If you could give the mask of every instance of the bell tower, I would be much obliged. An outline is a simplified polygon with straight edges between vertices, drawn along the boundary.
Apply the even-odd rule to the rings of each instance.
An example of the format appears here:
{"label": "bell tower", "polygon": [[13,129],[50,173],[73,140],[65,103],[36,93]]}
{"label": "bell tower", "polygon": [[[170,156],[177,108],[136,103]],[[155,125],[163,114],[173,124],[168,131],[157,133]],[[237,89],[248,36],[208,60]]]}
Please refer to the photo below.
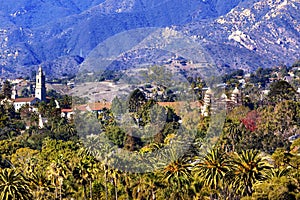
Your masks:
{"label": "bell tower", "polygon": [[18,94],[17,91],[16,86],[14,86],[12,92],[11,99],[15,99],[18,98]]}
{"label": "bell tower", "polygon": [[38,70],[38,73],[36,75],[36,82],[35,93],[35,97],[41,100],[41,101],[45,101],[46,99],[46,91],[45,80],[45,76],[43,72],[41,65]]}

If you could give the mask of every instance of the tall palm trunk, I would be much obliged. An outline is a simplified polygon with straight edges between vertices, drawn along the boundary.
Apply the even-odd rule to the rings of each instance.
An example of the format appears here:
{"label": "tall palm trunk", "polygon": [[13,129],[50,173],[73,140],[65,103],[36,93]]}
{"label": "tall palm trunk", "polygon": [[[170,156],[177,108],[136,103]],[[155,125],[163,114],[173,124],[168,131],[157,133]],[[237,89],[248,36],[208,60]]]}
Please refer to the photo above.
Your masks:
{"label": "tall palm trunk", "polygon": [[83,186],[84,192],[84,199],[86,200],[87,195],[86,194],[86,184],[84,182]]}
{"label": "tall palm trunk", "polygon": [[117,181],[117,177],[116,176],[118,175],[114,174],[114,181],[115,195],[115,199],[118,200],[118,194]]}
{"label": "tall palm trunk", "polygon": [[92,181],[93,180],[89,179],[90,185],[90,199],[92,200],[93,199],[92,194]]}
{"label": "tall palm trunk", "polygon": [[60,200],[62,200],[62,185],[60,183]]}
{"label": "tall palm trunk", "polygon": [[104,165],[105,177],[105,199],[108,200],[108,194],[107,181],[107,167],[108,166]]}
{"label": "tall palm trunk", "polygon": [[155,192],[155,190],[154,192],[152,187],[151,191],[152,195],[152,200],[155,200],[156,199]]}
{"label": "tall palm trunk", "polygon": [[58,191],[57,184],[55,184],[55,197],[57,200],[58,196]]}

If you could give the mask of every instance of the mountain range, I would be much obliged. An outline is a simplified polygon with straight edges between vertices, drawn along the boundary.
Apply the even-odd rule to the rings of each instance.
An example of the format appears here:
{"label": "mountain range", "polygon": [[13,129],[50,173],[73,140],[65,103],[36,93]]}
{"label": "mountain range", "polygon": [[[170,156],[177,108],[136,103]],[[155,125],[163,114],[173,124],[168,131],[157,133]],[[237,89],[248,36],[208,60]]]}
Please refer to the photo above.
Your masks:
{"label": "mountain range", "polygon": [[[188,1],[178,0],[98,0],[43,0],[39,1],[23,0],[0,1],[0,59],[1,77],[22,76],[29,76],[32,70],[36,69],[38,65],[45,65],[47,77],[60,77],[67,74],[72,76],[76,74],[82,62],[87,58],[91,52],[109,38],[119,33],[140,28],[149,28],[153,27],[171,29],[184,33],[188,37],[194,38],[209,54],[214,60],[217,65],[225,69],[243,68],[250,71],[260,67],[269,67],[282,64],[290,64],[299,59],[300,37],[300,4],[298,0],[231,0],[227,1],[221,0],[192,0]],[[120,41],[125,43],[131,41]]]}

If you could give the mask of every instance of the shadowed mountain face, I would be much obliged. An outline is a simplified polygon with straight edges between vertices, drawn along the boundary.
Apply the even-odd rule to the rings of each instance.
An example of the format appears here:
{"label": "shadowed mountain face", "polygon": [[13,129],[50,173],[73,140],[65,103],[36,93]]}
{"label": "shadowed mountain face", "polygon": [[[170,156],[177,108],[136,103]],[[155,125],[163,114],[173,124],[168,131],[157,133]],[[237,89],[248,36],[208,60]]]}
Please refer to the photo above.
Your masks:
{"label": "shadowed mountain face", "polygon": [[218,0],[193,0],[189,1],[175,0],[154,0],[150,1],[142,0],[87,0],[83,1],[75,0],[51,0],[34,2],[30,0],[0,1],[0,65],[2,69],[2,76],[17,75],[26,75],[33,67],[47,61],[47,68],[51,74],[58,77],[62,75],[61,71],[56,70],[59,64],[69,69],[79,68],[76,66],[63,64],[62,60],[73,60],[74,65],[78,65],[83,61],[76,56],[86,58],[94,48],[109,37],[121,32],[138,28],[153,27],[170,27],[183,32],[199,41],[214,58],[217,64],[221,66],[239,67],[252,69],[258,66],[268,66],[280,63],[290,63],[297,59],[299,50],[299,3],[295,0],[273,0],[269,1],[237,0],[226,1]]}
{"label": "shadowed mountain face", "polygon": [[78,14],[86,10],[103,2],[105,0],[88,0],[84,1],[78,0],[41,0],[37,1],[27,0],[12,0],[8,1],[0,1],[0,12],[7,16],[11,22],[13,22],[16,26],[20,26],[24,28],[30,28],[40,26],[45,24],[71,15]]}

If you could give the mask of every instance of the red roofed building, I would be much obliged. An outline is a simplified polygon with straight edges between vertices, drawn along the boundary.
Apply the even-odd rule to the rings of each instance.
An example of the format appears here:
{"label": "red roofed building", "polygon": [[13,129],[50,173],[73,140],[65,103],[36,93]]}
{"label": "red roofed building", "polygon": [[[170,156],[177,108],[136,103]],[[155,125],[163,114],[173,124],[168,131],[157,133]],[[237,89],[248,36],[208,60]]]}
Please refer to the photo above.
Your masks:
{"label": "red roofed building", "polygon": [[39,67],[38,74],[37,72],[36,78],[35,97],[22,98],[18,98],[18,93],[16,87],[13,88],[11,98],[11,102],[13,102],[14,107],[16,111],[20,109],[22,106],[27,105],[32,106],[37,103],[42,101],[46,101],[46,93],[45,80],[45,76],[41,67]]}
{"label": "red roofed building", "polygon": [[97,115],[105,109],[110,109],[111,107],[111,103],[109,102],[94,102],[96,103],[91,103],[80,105],[75,106],[73,110],[73,108],[69,109],[61,109],[61,117],[65,117],[69,119],[73,119],[72,118],[75,113],[75,111],[80,111],[85,112],[87,111],[92,112],[97,114]]}
{"label": "red roofed building", "polygon": [[87,111],[87,105],[85,104],[83,105],[79,105],[75,107],[76,110],[83,111]]}
{"label": "red roofed building", "polygon": [[63,117],[65,117],[69,119],[73,119],[72,118],[74,114],[74,110],[72,108],[70,109],[61,109],[61,117],[65,118]]}
{"label": "red roofed building", "polygon": [[110,109],[111,107],[111,103],[107,102],[94,102],[96,103],[91,103],[87,104],[86,110],[91,111],[100,111],[104,109],[105,108]]}
{"label": "red roofed building", "polygon": [[15,110],[19,110],[22,106],[27,105],[31,106],[41,101],[37,98],[33,97],[28,97],[30,98],[17,98],[13,100],[13,103]]}
{"label": "red roofed building", "polygon": [[73,108],[69,109],[61,109],[61,117],[65,117],[69,119],[73,119],[72,118],[76,111],[80,111],[84,112],[88,111],[91,112],[96,113],[97,117],[99,113],[100,113],[105,109],[110,109],[111,107],[111,103],[109,102],[94,102],[96,103],[91,103],[80,105],[75,106],[73,110]]}

